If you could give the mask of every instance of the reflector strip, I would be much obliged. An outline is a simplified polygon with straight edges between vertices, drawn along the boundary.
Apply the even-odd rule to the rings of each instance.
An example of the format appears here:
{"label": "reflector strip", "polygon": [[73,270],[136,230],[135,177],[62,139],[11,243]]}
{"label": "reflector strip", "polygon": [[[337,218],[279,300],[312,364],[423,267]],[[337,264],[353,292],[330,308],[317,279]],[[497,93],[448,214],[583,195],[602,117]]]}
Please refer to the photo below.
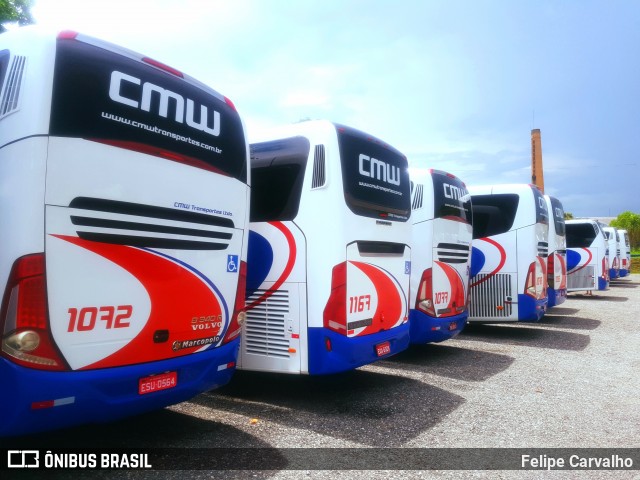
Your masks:
{"label": "reflector strip", "polygon": [[217,371],[221,371],[235,367],[235,362],[229,362],[229,363],[221,365],[218,366]]}
{"label": "reflector strip", "polygon": [[36,402],[31,403],[31,409],[34,410],[39,409],[43,409],[67,405],[75,403],[75,397],[67,397],[59,399]]}

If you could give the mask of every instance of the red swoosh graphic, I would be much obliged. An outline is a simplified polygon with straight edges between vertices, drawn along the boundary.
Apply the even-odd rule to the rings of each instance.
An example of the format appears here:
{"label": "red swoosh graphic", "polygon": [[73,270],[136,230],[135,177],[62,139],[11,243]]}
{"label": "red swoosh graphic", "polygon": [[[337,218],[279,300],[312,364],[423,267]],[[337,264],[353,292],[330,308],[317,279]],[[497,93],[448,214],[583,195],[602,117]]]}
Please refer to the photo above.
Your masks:
{"label": "red swoosh graphic", "polygon": [[373,320],[371,325],[366,327],[358,336],[376,333],[382,330],[387,330],[393,327],[402,318],[403,312],[403,300],[400,295],[394,281],[385,272],[370,264],[352,261],[350,263],[360,269],[371,281],[375,287],[378,300],[377,308],[373,316]]}
{"label": "red swoosh graphic", "polygon": [[563,256],[559,255],[557,255],[557,257],[560,263],[561,267],[561,280],[559,288],[562,289],[566,289],[567,274],[566,265],[566,260]]}
{"label": "red swoosh graphic", "polygon": [[[281,222],[267,222],[271,225],[279,230],[285,237],[287,241],[289,256],[282,274],[276,281],[273,286],[257,299],[247,306],[246,311],[257,306],[271,296],[279,289],[289,276],[294,267],[297,254],[297,251],[294,237],[290,230]],[[274,256],[276,253],[274,250]]]}
{"label": "red swoosh graphic", "polygon": [[573,273],[572,274],[584,268],[589,265],[591,261],[593,256],[591,251],[589,249],[585,248],[579,248],[582,250],[586,251],[588,254],[588,258],[586,262],[577,268],[576,268],[569,273]]}
{"label": "red swoosh graphic", "polygon": [[451,293],[448,305],[447,306],[451,312],[438,315],[438,316],[442,317],[453,316],[459,312],[454,311],[456,307],[464,306],[464,298],[465,298],[463,282],[458,272],[454,268],[447,264],[439,261],[435,261],[436,264],[441,267],[445,274],[451,288]]}
{"label": "red swoosh graphic", "polygon": [[500,262],[496,269],[495,269],[483,278],[471,284],[470,288],[475,286],[488,280],[498,272],[499,272],[504,265],[506,261],[506,253],[504,249],[500,244],[493,240],[489,238],[482,238],[478,240],[484,241],[493,245],[499,250],[500,256]]}
{"label": "red swoosh graphic", "polygon": [[[193,353],[203,346],[197,346],[173,351],[172,346],[175,341],[193,340],[221,335],[229,319],[222,319],[222,328],[211,328],[204,330],[192,330],[192,318],[204,316],[222,316],[222,307],[211,289],[197,275],[185,268],[167,259],[144,250],[124,245],[116,245],[84,240],[79,238],[61,235],[52,236],[76,245],[99,255],[111,261],[133,275],[147,291],[151,302],[151,310],[145,325],[137,336],[117,351],[99,361],[82,368],[87,369],[111,367],[140,363],[181,356]],[[158,330],[168,330],[169,336],[167,341],[159,343],[153,342],[154,333]],[[135,306],[131,322],[135,319]]]}

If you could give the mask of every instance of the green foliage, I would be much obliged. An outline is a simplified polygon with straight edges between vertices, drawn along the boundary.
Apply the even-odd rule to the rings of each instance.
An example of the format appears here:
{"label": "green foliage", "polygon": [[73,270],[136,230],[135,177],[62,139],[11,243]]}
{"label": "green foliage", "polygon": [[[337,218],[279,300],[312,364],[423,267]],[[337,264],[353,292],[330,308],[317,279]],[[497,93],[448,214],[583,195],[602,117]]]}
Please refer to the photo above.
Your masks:
{"label": "green foliage", "polygon": [[568,212],[564,212],[564,219],[567,220],[574,219],[574,215],[572,213]]}
{"label": "green foliage", "polygon": [[640,248],[640,214],[637,214],[630,211],[626,211],[620,214],[619,214],[617,218],[610,222],[610,226],[628,231],[631,248],[636,249]]}
{"label": "green foliage", "polygon": [[0,0],[0,33],[7,31],[3,25],[7,23],[17,23],[20,25],[25,25],[35,23],[30,12],[33,2],[33,0]]}

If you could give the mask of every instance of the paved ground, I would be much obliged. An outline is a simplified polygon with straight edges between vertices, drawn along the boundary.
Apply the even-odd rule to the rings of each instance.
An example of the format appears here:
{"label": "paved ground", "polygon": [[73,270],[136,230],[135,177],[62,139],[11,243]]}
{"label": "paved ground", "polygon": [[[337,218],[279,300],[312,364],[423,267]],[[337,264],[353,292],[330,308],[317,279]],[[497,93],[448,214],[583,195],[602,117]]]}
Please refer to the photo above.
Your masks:
{"label": "paved ground", "polygon": [[[551,310],[541,323],[471,326],[454,339],[444,343],[415,347],[391,359],[339,376],[314,378],[239,372],[230,385],[170,408],[117,423],[88,426],[19,440],[19,445],[46,448],[77,447],[186,447],[190,449],[225,447],[279,448],[300,447],[332,448],[395,447],[440,448],[463,447],[554,448],[640,448],[640,275],[636,274],[593,296],[572,293],[564,304]],[[255,472],[190,472],[188,478],[333,478],[338,475],[350,478],[387,478],[394,473],[378,471],[356,472],[282,470]],[[541,478],[547,472],[515,471],[464,472],[433,471],[425,472],[403,472],[403,476],[419,478]],[[640,478],[640,470],[621,472],[552,472],[552,478]],[[102,472],[94,472],[93,478],[152,478],[139,472]],[[182,472],[164,471],[162,477],[182,478]]]}

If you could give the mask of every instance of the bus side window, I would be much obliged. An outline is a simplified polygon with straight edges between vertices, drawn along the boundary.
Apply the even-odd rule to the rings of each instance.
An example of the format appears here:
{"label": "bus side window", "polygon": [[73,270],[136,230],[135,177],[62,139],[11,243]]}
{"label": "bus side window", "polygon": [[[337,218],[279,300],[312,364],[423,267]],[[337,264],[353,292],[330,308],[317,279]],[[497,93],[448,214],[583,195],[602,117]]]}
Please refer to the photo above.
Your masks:
{"label": "bus side window", "polygon": [[299,206],[302,188],[304,172],[299,164],[291,164],[256,168],[252,168],[252,188],[250,214],[251,222],[292,220],[297,214]]}
{"label": "bus side window", "polygon": [[513,225],[518,205],[519,199],[517,195],[509,194],[495,194],[493,195],[482,195],[472,196],[473,228],[473,239],[483,238],[504,233],[509,231]]}

